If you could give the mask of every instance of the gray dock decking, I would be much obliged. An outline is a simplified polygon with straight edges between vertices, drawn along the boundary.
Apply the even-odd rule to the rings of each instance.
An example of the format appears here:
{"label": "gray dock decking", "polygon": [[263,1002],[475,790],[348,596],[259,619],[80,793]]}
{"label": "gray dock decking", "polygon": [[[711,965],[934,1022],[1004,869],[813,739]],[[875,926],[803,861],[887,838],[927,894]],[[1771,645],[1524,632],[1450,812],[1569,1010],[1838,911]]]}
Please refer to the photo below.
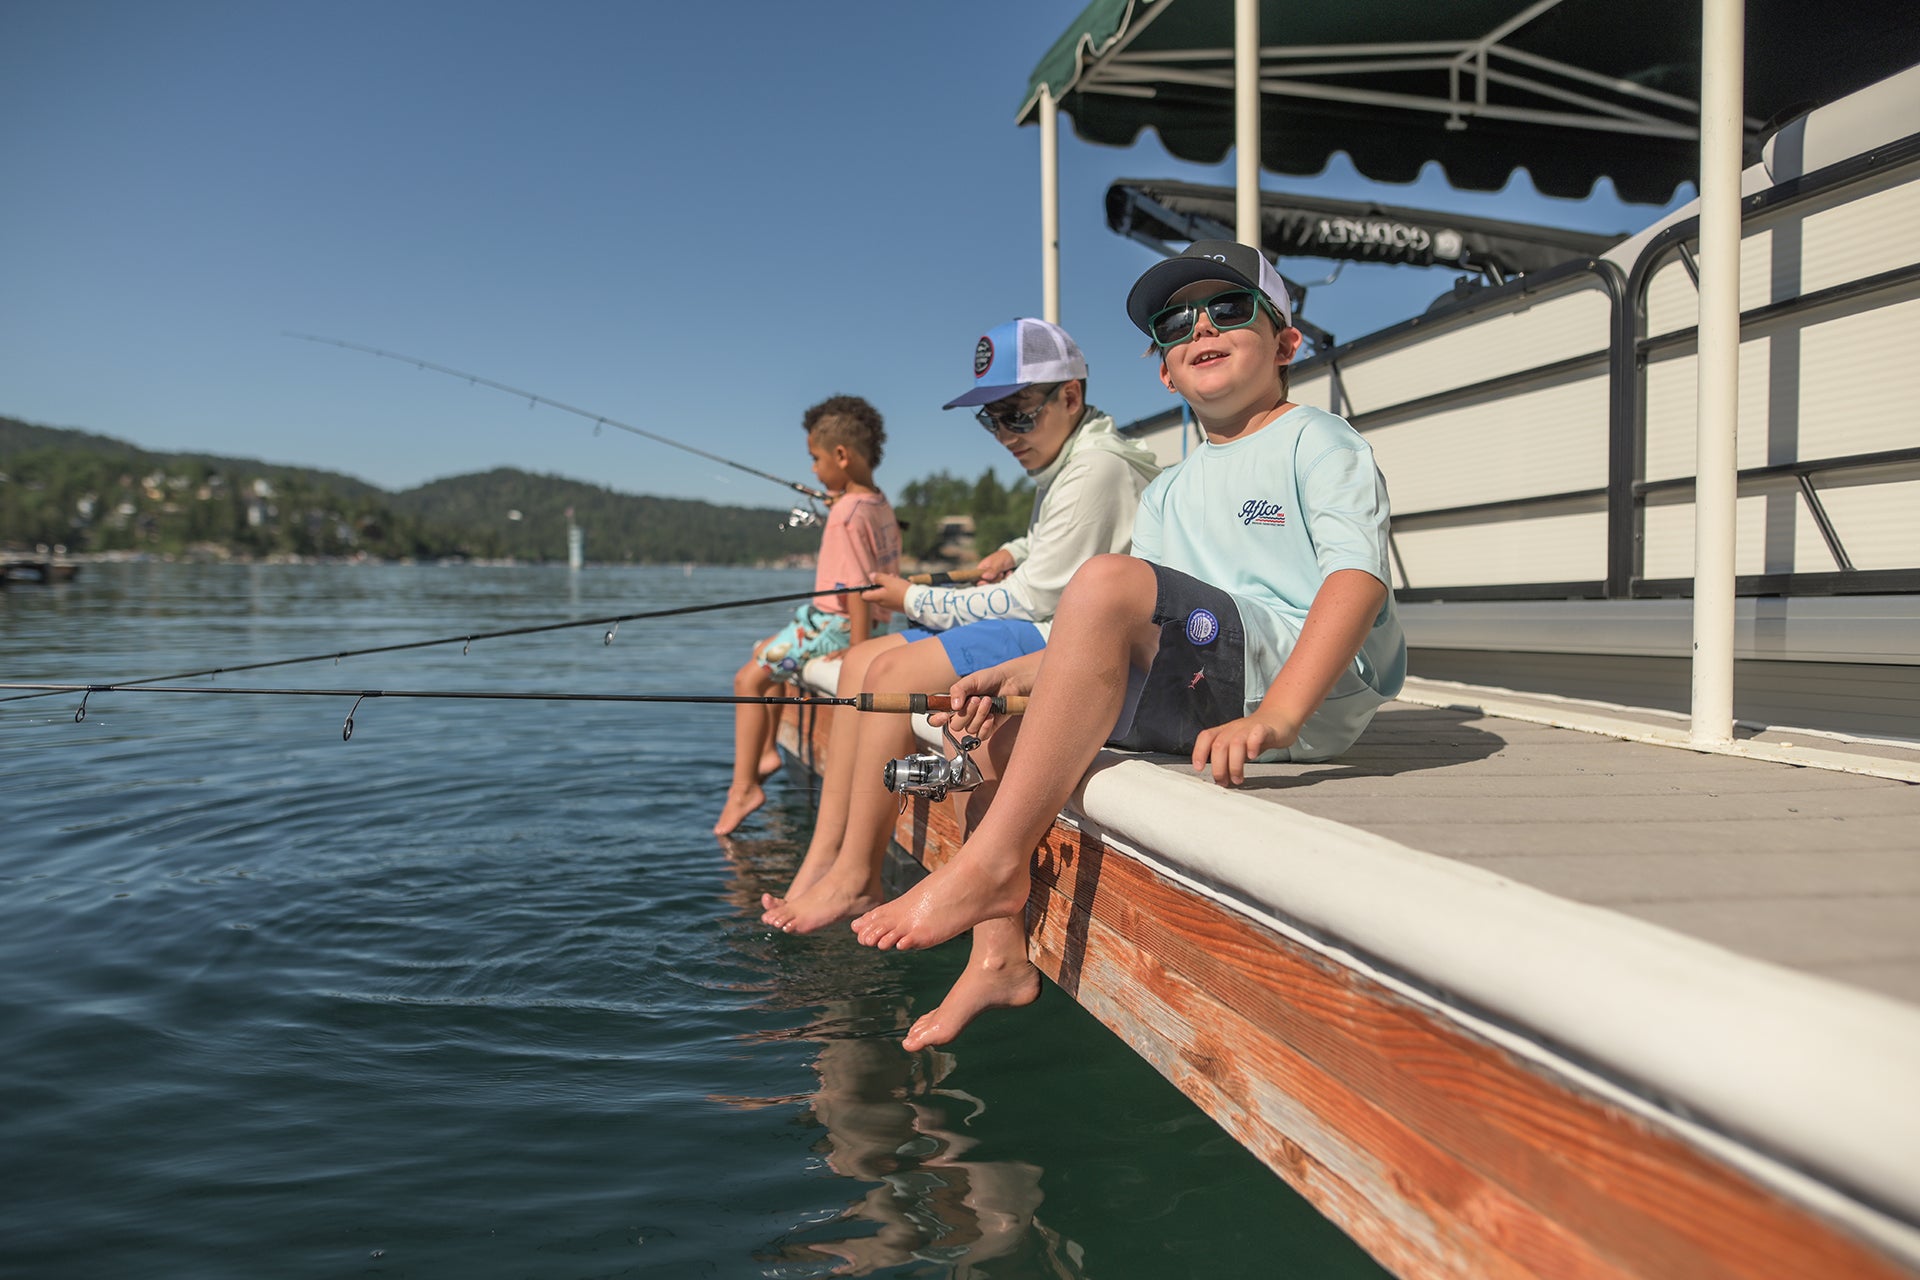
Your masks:
{"label": "gray dock decking", "polygon": [[[1562,898],[1623,913],[1739,953],[1920,1005],[1920,786],[1878,777],[1683,750],[1480,713],[1471,707],[1435,707],[1397,702],[1384,707],[1359,743],[1335,763],[1250,766],[1247,794],[1480,868]],[[1875,745],[1873,755],[1920,763],[1920,753]],[[1811,742],[1789,730],[1759,735],[1761,741]],[[1824,749],[1862,751],[1823,740]]]}

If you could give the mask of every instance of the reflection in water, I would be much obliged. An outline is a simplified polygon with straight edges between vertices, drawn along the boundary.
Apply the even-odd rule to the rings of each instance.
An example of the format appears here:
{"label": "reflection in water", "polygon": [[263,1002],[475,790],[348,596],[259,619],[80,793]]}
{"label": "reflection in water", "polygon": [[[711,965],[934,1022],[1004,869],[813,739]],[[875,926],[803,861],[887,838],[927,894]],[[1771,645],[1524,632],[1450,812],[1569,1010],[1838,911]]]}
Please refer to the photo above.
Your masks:
{"label": "reflection in water", "polygon": [[[991,1259],[1019,1258],[1019,1273],[1079,1280],[1081,1249],[1039,1221],[1041,1167],[1022,1160],[967,1159],[978,1143],[960,1132],[985,1109],[980,1099],[940,1085],[956,1065],[953,1055],[935,1049],[909,1054],[898,1041],[914,1014],[897,976],[875,953],[833,936],[793,940],[775,934],[776,945],[791,945],[796,962],[777,967],[781,984],[768,1001],[815,1011],[807,1026],[757,1037],[816,1041],[818,1087],[806,1101],[804,1119],[825,1131],[812,1148],[831,1172],[871,1187],[829,1220],[797,1228],[770,1244],[760,1258],[770,1275],[869,1275],[902,1265],[933,1263],[955,1280],[981,1275],[976,1266]],[[795,862],[789,842],[721,839],[734,869],[727,896],[736,909],[757,925],[760,892],[789,879]],[[722,1101],[748,1108],[791,1104],[793,1098],[729,1098]]]}

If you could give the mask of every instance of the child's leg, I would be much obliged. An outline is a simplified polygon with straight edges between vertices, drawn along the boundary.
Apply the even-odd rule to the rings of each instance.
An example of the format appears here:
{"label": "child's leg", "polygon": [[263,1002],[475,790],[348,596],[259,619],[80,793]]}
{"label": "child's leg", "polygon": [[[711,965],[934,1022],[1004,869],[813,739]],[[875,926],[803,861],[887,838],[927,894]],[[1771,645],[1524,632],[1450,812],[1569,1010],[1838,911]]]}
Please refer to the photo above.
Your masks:
{"label": "child's leg", "polygon": [[1130,557],[1109,554],[1092,559],[1077,572],[1064,593],[1017,743],[993,804],[955,859],[899,898],[867,912],[853,923],[861,943],[905,949],[933,946],[982,921],[1021,913],[1029,890],[1031,853],[1114,726],[1123,703],[1129,667],[1150,667],[1160,634],[1152,619],[1159,584],[1150,564]]}
{"label": "child's leg", "polygon": [[[784,910],[767,913],[766,921],[789,932],[808,933],[862,911],[879,901],[881,869],[899,810],[898,797],[884,789],[883,772],[886,763],[913,750],[916,745],[907,715],[864,715],[848,784],[846,820],[840,846],[830,866],[802,895],[790,895]],[[932,637],[885,651],[871,661],[861,688],[870,692],[927,692],[948,689],[958,677],[939,639]],[[841,756],[837,743],[832,756]]]}
{"label": "child's leg", "polygon": [[[770,912],[804,891],[835,861],[844,832],[855,765],[854,756],[866,721],[892,718],[838,706],[830,711],[827,766],[823,777],[814,830],[804,860],[784,896],[762,894],[763,908]],[[846,651],[839,674],[837,694],[844,697],[863,691],[868,668],[877,656],[907,643],[900,635],[888,635],[871,639]]]}
{"label": "child's leg", "polygon": [[[766,706],[764,720],[765,730],[760,743],[760,751],[756,768],[759,779],[763,782],[783,766],[777,743],[783,708]],[[796,685],[777,684],[770,689],[771,696],[784,697],[799,697]]]}
{"label": "child's leg", "polygon": [[[973,929],[969,962],[939,1006],[918,1018],[902,1041],[908,1051],[950,1042],[983,1010],[1016,1007],[1032,1003],[1040,993],[1040,972],[1028,961],[1023,915],[984,920]],[[1017,736],[1021,720],[1017,717],[999,726],[975,758],[986,780],[977,790],[956,798],[963,834],[970,834],[986,812]]]}
{"label": "child's leg", "polygon": [[[713,828],[716,834],[725,835],[736,829],[745,818],[765,803],[760,766],[769,723],[776,720],[769,713],[773,708],[757,704],[740,704],[735,706],[735,735],[733,774],[723,810]],[[741,696],[768,696],[774,685],[773,677],[753,658],[736,671],[733,683],[734,694]]]}

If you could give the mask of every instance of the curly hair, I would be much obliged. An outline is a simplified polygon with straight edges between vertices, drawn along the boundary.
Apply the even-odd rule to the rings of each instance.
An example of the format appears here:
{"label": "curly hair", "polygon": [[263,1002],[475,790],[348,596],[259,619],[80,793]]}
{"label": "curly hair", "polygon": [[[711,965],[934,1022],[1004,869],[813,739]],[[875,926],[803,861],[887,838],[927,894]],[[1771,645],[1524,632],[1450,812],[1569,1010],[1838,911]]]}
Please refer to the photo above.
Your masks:
{"label": "curly hair", "polygon": [[807,409],[803,417],[803,426],[810,440],[825,448],[842,445],[863,457],[870,467],[878,467],[882,458],[885,435],[882,415],[861,396],[835,395]]}

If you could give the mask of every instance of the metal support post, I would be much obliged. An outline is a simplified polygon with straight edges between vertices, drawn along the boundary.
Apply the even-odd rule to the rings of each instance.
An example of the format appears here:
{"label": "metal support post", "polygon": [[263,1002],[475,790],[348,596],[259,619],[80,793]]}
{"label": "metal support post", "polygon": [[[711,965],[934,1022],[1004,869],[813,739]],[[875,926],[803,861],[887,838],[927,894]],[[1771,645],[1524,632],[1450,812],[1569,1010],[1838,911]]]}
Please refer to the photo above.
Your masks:
{"label": "metal support post", "polygon": [[1236,183],[1236,232],[1239,242],[1258,248],[1261,242],[1260,207],[1260,160],[1261,136],[1260,99],[1259,0],[1235,0],[1234,54]]}
{"label": "metal support post", "polygon": [[1700,745],[1732,741],[1737,489],[1737,443],[1741,254],[1740,179],[1744,137],[1743,100],[1744,0],[1702,0],[1701,170],[1697,419],[1691,740]]}
{"label": "metal support post", "polygon": [[1058,107],[1048,86],[1042,85],[1039,99],[1039,120],[1041,144],[1041,194],[1043,303],[1042,318],[1056,324],[1060,323],[1058,112]]}

